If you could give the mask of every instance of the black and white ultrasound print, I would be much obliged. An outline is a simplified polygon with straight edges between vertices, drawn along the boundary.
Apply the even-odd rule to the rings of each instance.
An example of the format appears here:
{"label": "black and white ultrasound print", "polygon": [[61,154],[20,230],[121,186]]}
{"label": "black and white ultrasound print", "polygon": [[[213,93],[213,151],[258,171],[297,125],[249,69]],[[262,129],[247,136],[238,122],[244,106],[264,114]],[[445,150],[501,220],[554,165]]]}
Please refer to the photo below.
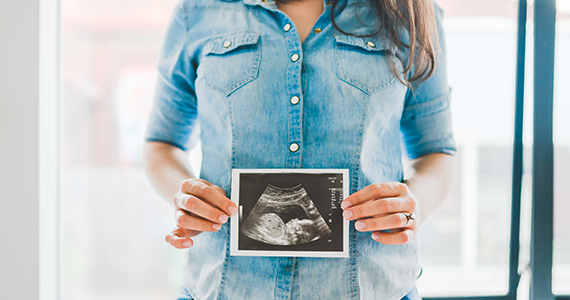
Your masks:
{"label": "black and white ultrasound print", "polygon": [[231,241],[231,255],[283,256],[348,257],[348,222],[343,219],[340,205],[348,187],[348,170],[318,170],[292,170],[282,169],[280,170],[234,170],[232,188],[232,199],[239,207],[238,218],[232,218]]}

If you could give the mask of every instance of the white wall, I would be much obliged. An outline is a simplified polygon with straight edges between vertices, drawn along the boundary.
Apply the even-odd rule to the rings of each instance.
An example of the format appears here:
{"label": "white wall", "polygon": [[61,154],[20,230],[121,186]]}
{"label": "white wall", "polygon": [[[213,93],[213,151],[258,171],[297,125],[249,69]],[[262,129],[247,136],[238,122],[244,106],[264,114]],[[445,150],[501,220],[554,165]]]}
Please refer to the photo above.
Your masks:
{"label": "white wall", "polygon": [[[28,300],[41,299],[48,299],[55,295],[55,286],[57,258],[55,248],[57,244],[56,233],[55,197],[57,189],[55,184],[56,176],[40,181],[40,171],[45,175],[56,175],[57,156],[57,104],[57,55],[58,33],[57,1],[49,0],[20,0],[18,1],[0,1],[0,299],[24,299]],[[40,271],[50,277],[47,281],[40,281]],[[46,233],[40,241],[40,231]],[[47,139],[39,139],[42,134]]]}

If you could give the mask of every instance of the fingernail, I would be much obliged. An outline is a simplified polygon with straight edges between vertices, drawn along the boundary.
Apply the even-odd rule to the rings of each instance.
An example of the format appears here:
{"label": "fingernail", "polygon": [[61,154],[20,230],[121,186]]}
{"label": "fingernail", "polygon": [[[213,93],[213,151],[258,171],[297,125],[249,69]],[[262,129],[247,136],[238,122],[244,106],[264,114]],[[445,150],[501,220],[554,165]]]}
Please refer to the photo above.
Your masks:
{"label": "fingernail", "polygon": [[233,215],[235,214],[239,211],[236,210],[238,209],[233,206],[230,206],[228,209],[228,210],[232,216]]}
{"label": "fingernail", "polygon": [[355,223],[355,227],[357,230],[361,230],[365,228],[366,226],[367,225],[363,222],[359,221]]}
{"label": "fingernail", "polygon": [[217,230],[221,229],[221,225],[219,224],[213,224],[212,227],[213,229]]}
{"label": "fingernail", "polygon": [[222,215],[219,217],[219,221],[222,223],[226,223],[228,219],[228,216],[224,215]]}
{"label": "fingernail", "polygon": [[344,201],[341,205],[341,207],[343,210],[351,206],[351,203],[348,201]]}
{"label": "fingernail", "polygon": [[193,244],[189,241],[187,241],[183,243],[183,246],[187,248],[191,247],[192,245]]}
{"label": "fingernail", "polygon": [[343,213],[343,217],[348,220],[349,219],[353,216],[353,213],[350,211],[344,211]]}
{"label": "fingernail", "polygon": [[380,239],[380,234],[376,232],[375,232],[373,233],[372,234],[372,239],[376,240]]}

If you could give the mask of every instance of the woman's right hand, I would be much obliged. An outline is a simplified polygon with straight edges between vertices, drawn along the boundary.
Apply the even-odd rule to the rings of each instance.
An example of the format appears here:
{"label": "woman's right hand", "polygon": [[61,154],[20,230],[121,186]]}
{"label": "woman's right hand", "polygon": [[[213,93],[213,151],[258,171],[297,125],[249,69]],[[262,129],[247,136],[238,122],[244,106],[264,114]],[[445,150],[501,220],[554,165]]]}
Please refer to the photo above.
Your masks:
{"label": "woman's right hand", "polygon": [[191,238],[205,231],[217,231],[221,229],[222,224],[226,223],[229,217],[236,214],[238,210],[236,204],[225,196],[225,192],[222,188],[204,180],[191,178],[183,181],[179,190],[174,197],[176,228],[165,237],[166,241],[174,247],[180,249],[188,248],[192,246],[194,242]]}

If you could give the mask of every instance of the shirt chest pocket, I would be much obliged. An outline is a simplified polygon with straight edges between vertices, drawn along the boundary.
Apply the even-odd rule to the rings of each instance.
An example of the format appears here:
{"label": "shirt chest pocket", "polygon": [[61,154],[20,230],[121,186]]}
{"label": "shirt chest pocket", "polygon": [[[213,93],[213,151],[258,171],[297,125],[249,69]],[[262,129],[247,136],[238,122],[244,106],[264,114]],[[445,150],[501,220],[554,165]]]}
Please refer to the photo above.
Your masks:
{"label": "shirt chest pocket", "polygon": [[260,34],[251,32],[237,32],[215,38],[206,43],[203,51],[204,57],[200,66],[202,70],[205,84],[227,96],[243,86],[257,78],[261,56],[259,42],[260,38]]}
{"label": "shirt chest pocket", "polygon": [[389,86],[395,83],[397,79],[392,72],[388,63],[391,53],[383,44],[379,38],[375,38],[369,39],[352,36],[342,35],[335,35],[335,60],[337,71],[337,75],[339,79],[359,89],[368,94],[372,94]]}

